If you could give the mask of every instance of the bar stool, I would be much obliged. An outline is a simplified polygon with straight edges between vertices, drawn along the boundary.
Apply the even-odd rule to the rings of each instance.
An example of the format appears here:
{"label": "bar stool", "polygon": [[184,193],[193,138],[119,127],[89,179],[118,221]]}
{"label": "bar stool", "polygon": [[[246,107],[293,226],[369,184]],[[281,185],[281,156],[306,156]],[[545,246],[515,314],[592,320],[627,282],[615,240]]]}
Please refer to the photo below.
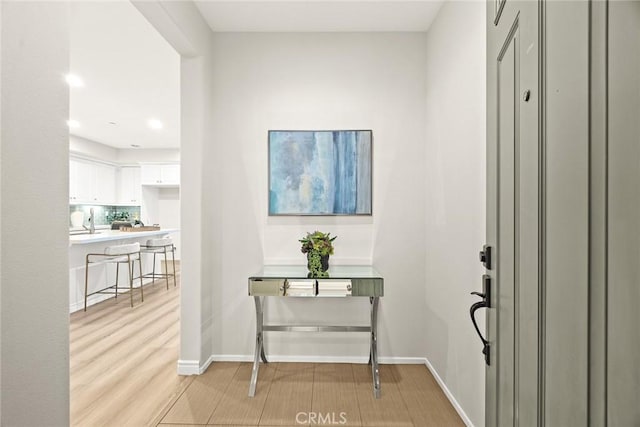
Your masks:
{"label": "bar stool", "polygon": [[[146,273],[143,277],[148,278],[152,278],[152,283],[155,283],[155,278],[165,278],[167,290],[169,289],[169,277],[173,277],[174,287],[177,287],[175,264],[175,251],[176,249],[171,238],[167,237],[162,238],[152,239],[147,240],[146,245],[141,246],[141,252],[146,253],[153,254],[153,266],[152,273]],[[156,255],[160,254],[164,254],[165,266],[165,273],[156,273]],[[169,273],[168,262],[167,255],[170,251],[172,255],[172,267],[173,273]]]}
{"label": "bar stool", "polygon": [[[139,266],[141,301],[142,303],[144,300],[142,278],[142,270],[140,250],[140,245],[137,241],[136,243],[110,246],[105,248],[104,253],[91,253],[86,255],[85,274],[85,283],[84,312],[87,308],[87,300],[88,296],[96,294],[114,294],[117,299],[119,289],[129,289],[130,293],[131,307],[133,307],[133,296],[134,264],[137,259]],[[88,294],[88,285],[89,265],[93,263],[116,263],[116,275],[115,284]],[[129,278],[129,287],[119,287],[118,278],[119,280],[119,265],[127,263]]]}

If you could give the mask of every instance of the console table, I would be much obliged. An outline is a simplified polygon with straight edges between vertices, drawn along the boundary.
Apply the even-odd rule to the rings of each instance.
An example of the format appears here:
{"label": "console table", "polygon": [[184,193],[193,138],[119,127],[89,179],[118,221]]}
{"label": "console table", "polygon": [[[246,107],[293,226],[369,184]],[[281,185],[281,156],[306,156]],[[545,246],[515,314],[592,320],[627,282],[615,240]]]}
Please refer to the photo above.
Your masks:
{"label": "console table", "polygon": [[[254,298],[256,313],[256,338],[253,367],[249,390],[249,397],[255,396],[260,360],[267,364],[267,360],[264,350],[264,332],[270,331],[289,332],[366,332],[370,334],[370,342],[369,363],[372,368],[374,398],[380,398],[380,386],[377,349],[377,312],[379,299],[383,294],[383,277],[370,266],[336,266],[329,269],[327,277],[309,278],[306,266],[264,266],[262,271],[248,279],[248,294]],[[368,297],[370,302],[370,324],[366,326],[344,325],[297,325],[293,324],[277,325],[264,325],[264,297],[295,298],[327,298]]]}

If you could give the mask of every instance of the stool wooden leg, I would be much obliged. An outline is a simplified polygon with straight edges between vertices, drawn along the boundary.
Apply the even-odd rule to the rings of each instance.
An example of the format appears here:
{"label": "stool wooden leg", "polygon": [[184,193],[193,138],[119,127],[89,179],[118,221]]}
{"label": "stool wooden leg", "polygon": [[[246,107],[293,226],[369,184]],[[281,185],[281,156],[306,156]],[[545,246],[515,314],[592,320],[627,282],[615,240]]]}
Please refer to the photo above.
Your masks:
{"label": "stool wooden leg", "polygon": [[174,287],[177,287],[176,277],[175,262],[175,247],[176,246],[172,245],[172,261],[173,271]]}
{"label": "stool wooden leg", "polygon": [[138,253],[139,271],[140,281],[141,295],[141,299],[142,303],[144,301],[143,286],[142,267],[141,257],[141,253]]}
{"label": "stool wooden leg", "polygon": [[86,313],[87,305],[88,283],[88,277],[89,259],[89,255],[86,256],[85,271],[85,283],[84,302],[84,310]]}
{"label": "stool wooden leg", "polygon": [[120,263],[116,262],[116,279],[115,294],[115,298],[117,301],[118,293],[118,284],[119,268],[119,264]]}
{"label": "stool wooden leg", "polygon": [[169,275],[167,274],[168,272],[168,265],[167,252],[167,248],[165,245],[164,249],[164,253],[165,269],[164,276],[166,283],[166,288],[168,291],[169,287],[169,283],[168,279]]}
{"label": "stool wooden leg", "polygon": [[128,254],[127,257],[128,271],[129,275],[130,293],[130,299],[131,307],[133,307],[133,270],[131,258],[130,254]]}
{"label": "stool wooden leg", "polygon": [[155,284],[155,277],[156,259],[156,254],[157,253],[153,252],[153,258],[152,275],[152,284]]}

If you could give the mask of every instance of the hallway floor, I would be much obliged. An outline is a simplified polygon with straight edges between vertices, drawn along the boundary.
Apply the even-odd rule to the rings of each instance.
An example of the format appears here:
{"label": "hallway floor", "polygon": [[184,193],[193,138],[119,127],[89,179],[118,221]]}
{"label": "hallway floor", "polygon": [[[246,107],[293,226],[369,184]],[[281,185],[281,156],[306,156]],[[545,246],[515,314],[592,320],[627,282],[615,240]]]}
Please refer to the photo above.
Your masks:
{"label": "hallway floor", "polygon": [[127,294],[116,301],[111,299],[90,307],[86,313],[81,311],[71,314],[70,342],[71,386],[71,426],[183,426],[192,425],[283,426],[318,425],[378,426],[460,426],[464,424],[426,367],[422,365],[381,365],[382,398],[373,399],[370,366],[357,364],[274,363],[261,366],[256,396],[252,399],[247,396],[251,363],[227,362],[213,363],[203,375],[183,377],[176,374],[179,337],[179,287],[166,289],[165,281],[157,281],[155,285],[145,285],[145,301],[141,305],[138,295],[131,309]]}
{"label": "hallway floor", "polygon": [[425,366],[421,365],[381,365],[382,398],[378,399],[373,398],[370,366],[362,364],[288,363],[272,363],[261,366],[257,390],[254,398],[247,397],[251,368],[251,363],[218,362],[212,365],[205,374],[196,378],[162,419],[160,426],[192,425],[277,426],[321,425],[370,426],[390,427],[394,426],[439,427],[464,425],[455,411]]}

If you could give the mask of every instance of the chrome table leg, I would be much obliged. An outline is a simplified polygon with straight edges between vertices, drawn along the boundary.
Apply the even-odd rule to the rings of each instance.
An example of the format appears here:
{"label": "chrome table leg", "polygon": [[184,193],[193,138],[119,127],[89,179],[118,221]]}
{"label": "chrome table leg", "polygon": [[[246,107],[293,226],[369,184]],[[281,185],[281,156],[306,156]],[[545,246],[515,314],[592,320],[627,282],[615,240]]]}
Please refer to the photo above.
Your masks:
{"label": "chrome table leg", "polygon": [[263,341],[263,308],[262,310],[263,301],[262,297],[254,296],[254,300],[256,309],[256,340],[252,373],[248,397],[254,397],[257,383],[260,359],[262,356],[262,360],[266,363],[266,358],[264,354]]}
{"label": "chrome table leg", "polygon": [[377,352],[377,313],[379,297],[370,297],[371,309],[371,337],[370,354],[373,382],[373,390],[375,399],[380,398],[381,392]]}

